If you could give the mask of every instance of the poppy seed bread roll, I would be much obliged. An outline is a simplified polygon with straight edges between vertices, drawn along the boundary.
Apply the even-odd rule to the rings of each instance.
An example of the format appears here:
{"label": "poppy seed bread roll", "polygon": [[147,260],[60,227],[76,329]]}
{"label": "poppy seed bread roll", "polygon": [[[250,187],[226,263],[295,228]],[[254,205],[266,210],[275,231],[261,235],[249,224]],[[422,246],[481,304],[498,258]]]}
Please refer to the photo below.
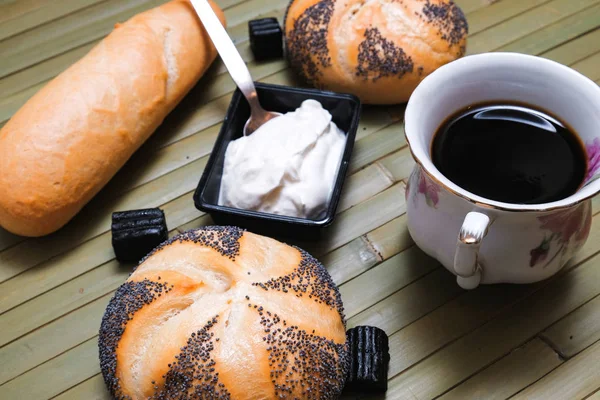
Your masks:
{"label": "poppy seed bread roll", "polygon": [[[116,173],[198,81],[216,57],[217,52],[190,3],[185,0],[173,0],[156,8],[143,12],[120,24],[81,59],[51,81],[31,98],[8,122],[0,131],[0,226],[16,234],[27,236],[40,236],[52,233],[67,223]],[[213,7],[224,24],[224,14],[213,2]]]}
{"label": "poppy seed bread roll", "polygon": [[100,327],[99,344],[101,369],[108,388],[114,398],[134,400],[149,399],[262,399],[336,399],[342,390],[349,363],[342,303],[339,292],[325,268],[307,253],[269,238],[242,231],[238,228],[213,226],[190,231],[175,237],[153,251],[118,290],[108,305]]}
{"label": "poppy seed bread roll", "polygon": [[292,68],[308,83],[318,88],[355,94],[366,104],[390,104],[406,102],[418,84],[429,74],[439,67],[465,55],[468,29],[466,18],[458,6],[451,0],[292,0],[287,10],[284,22],[287,55]]}

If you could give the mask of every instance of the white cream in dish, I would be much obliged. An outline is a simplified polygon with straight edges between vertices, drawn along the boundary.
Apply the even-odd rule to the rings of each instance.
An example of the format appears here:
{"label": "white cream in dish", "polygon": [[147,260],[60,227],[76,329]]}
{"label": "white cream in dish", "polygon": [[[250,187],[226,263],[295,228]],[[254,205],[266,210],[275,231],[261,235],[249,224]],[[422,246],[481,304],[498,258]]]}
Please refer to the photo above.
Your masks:
{"label": "white cream in dish", "polygon": [[317,219],[324,215],[329,203],[345,147],[346,136],[332,121],[332,115],[316,100],[305,100],[299,108],[267,122],[251,135],[230,142],[226,151],[219,198],[220,205],[275,214],[313,219]]}

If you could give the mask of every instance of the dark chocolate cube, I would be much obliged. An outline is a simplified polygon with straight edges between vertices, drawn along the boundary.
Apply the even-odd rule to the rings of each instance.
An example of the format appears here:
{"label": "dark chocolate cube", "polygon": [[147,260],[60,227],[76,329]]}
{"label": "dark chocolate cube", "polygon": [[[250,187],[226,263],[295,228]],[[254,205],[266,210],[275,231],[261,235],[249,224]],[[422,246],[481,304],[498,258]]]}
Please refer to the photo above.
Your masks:
{"label": "dark chocolate cube", "polygon": [[389,345],[388,338],[385,332],[379,328],[368,326],[360,326],[347,331],[347,341],[350,353],[350,364],[345,389],[353,391],[370,392],[374,393],[387,391],[387,378],[389,359]]}
{"label": "dark chocolate cube", "polygon": [[146,209],[142,210],[135,210],[113,213],[111,230],[112,232],[112,244],[117,260],[125,262],[137,262],[141,259],[156,247],[168,239],[168,231],[164,214],[162,210],[158,209]]}
{"label": "dark chocolate cube", "polygon": [[250,46],[256,60],[263,60],[283,57],[283,33],[279,24],[275,18],[264,18],[266,19],[253,20],[248,23],[249,28]]}

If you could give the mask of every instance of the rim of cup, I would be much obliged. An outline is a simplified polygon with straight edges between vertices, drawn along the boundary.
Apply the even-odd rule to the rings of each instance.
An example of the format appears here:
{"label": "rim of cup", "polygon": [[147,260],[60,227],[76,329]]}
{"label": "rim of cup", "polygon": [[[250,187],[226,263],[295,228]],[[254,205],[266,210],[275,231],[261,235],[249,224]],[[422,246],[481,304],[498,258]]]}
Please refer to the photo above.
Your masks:
{"label": "rim of cup", "polygon": [[[600,86],[578,72],[564,65],[548,59],[519,53],[496,52],[494,53],[485,53],[463,57],[439,68],[424,79],[415,89],[408,102],[405,113],[405,136],[411,153],[415,161],[427,174],[432,180],[450,192],[468,201],[484,208],[509,211],[549,211],[571,207],[592,197],[600,192],[600,175],[596,176],[581,186],[578,191],[563,199],[552,202],[536,204],[522,204],[501,202],[479,196],[462,188],[445,177],[433,164],[430,153],[431,139],[424,147],[419,136],[425,134],[419,124],[421,119],[428,118],[423,112],[423,107],[430,102],[431,96],[440,92],[435,89],[449,82],[454,82],[457,75],[463,74],[474,68],[480,69],[501,66],[509,66],[515,69],[515,74],[519,73],[518,67],[527,63],[529,68],[536,68],[540,74],[562,74],[568,80],[576,83],[580,89],[593,97],[600,115]],[[517,98],[511,99],[501,98],[497,101],[522,101]],[[454,112],[448,112],[444,118],[448,118]],[[596,136],[600,138],[600,125]],[[430,132],[432,137],[436,132]],[[537,104],[530,104],[535,108]]]}

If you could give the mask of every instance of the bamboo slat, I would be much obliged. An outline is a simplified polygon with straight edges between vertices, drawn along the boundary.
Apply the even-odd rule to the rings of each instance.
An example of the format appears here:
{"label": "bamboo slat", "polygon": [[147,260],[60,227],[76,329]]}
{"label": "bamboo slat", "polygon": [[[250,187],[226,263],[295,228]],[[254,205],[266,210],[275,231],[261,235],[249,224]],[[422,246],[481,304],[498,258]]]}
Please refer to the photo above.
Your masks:
{"label": "bamboo slat", "polygon": [[407,230],[401,228],[406,226],[406,219],[404,215],[388,224],[384,225],[380,228],[371,232],[366,235],[366,239],[371,246],[382,259],[386,259],[407,248],[414,243]]}
{"label": "bamboo slat", "polygon": [[5,230],[0,228],[0,251],[2,251],[7,248],[12,246],[15,244],[24,240],[22,236],[15,235]]}
{"label": "bamboo slat", "polygon": [[544,27],[596,4],[599,0],[554,0],[541,6],[523,13],[509,20],[477,34],[478,40],[470,42],[467,49],[469,54],[474,54],[487,51],[490,49],[496,49],[513,41],[530,34]]}
{"label": "bamboo slat", "polygon": [[[540,54],[572,39],[577,38],[581,35],[597,27],[597,21],[600,20],[600,5],[595,5],[572,15],[522,38],[500,48],[499,51],[514,51],[525,52],[531,54]],[[571,64],[579,60],[570,58],[572,61],[566,60],[564,64]],[[577,50],[574,49],[571,58],[577,54]],[[569,48],[575,48],[572,43],[568,42]],[[547,57],[543,53],[542,56]]]}
{"label": "bamboo slat", "polygon": [[403,253],[412,252],[415,258],[422,258],[420,267],[430,272],[425,276],[358,314],[347,321],[350,327],[354,326],[365,325],[377,326],[391,334],[411,324],[464,292],[458,286],[450,273],[439,265],[436,261],[429,258],[424,258],[420,251],[417,247],[412,247]]}
{"label": "bamboo slat", "polygon": [[593,210],[594,214],[598,212],[596,211],[600,209],[600,198],[598,198],[597,196],[592,199],[592,212]]}
{"label": "bamboo slat", "polygon": [[553,349],[557,351],[563,358],[570,358],[599,340],[600,340],[600,297],[597,297],[592,300],[541,333],[541,337],[546,341],[552,344]]}
{"label": "bamboo slat", "polygon": [[2,30],[0,30],[0,41],[40,25],[90,6],[106,0],[62,0],[58,2],[51,2],[47,1],[41,5],[39,1],[20,1],[17,3],[24,3],[28,5],[21,6],[21,10],[4,10],[0,8],[0,15],[3,15],[3,11],[12,14],[12,18],[8,16],[4,18],[0,17],[0,23],[2,23]]}
{"label": "bamboo slat", "polygon": [[121,265],[115,261],[99,266],[88,273],[65,283],[60,286],[21,305],[17,308],[4,313],[1,317],[3,328],[0,332],[0,339],[3,346],[28,333],[64,315],[95,300],[100,297],[117,289],[127,278],[131,271],[131,265]]}
{"label": "bamboo slat", "polygon": [[[423,252],[419,251],[413,246],[381,264],[377,267],[366,272],[356,279],[350,281],[340,287],[346,315],[350,317],[366,309],[370,304],[375,304],[406,286],[422,277],[437,267],[437,264],[427,263],[428,258]],[[377,290],[373,290],[374,281],[377,282]]]}
{"label": "bamboo slat", "polygon": [[589,78],[594,81],[600,78],[600,51],[594,55],[579,61],[571,66],[571,67]]}
{"label": "bamboo slat", "polygon": [[20,91],[0,101],[0,122],[5,122],[30,98],[45,85],[46,82],[42,82],[32,86],[28,86],[25,90]]}
{"label": "bamboo slat", "polygon": [[539,400],[552,398],[559,399],[580,399],[584,398],[600,389],[600,368],[598,368],[598,361],[600,358],[600,342],[597,342],[580,354],[569,360],[541,379],[518,394],[512,399],[519,400]]}
{"label": "bamboo slat", "polygon": [[[18,18],[20,25],[17,32],[13,32],[8,29],[8,25],[3,25],[7,31],[0,38],[0,40],[15,34],[46,23],[52,20],[72,13],[86,7],[107,0],[62,0],[58,1],[38,0],[2,0],[0,3],[0,22],[4,23],[14,20]],[[224,10],[245,0],[220,0],[217,2]]]}
{"label": "bamboo slat", "polygon": [[336,223],[327,228],[326,235],[323,239],[316,243],[298,243],[305,249],[316,256],[320,256],[338,248],[354,239],[366,233],[403,214],[406,210],[404,184],[397,184],[372,197],[368,200],[356,206],[341,214]]}
{"label": "bamboo slat", "polygon": [[3,399],[47,399],[57,395],[73,386],[98,373],[100,367],[98,361],[97,340],[94,338],[77,346],[68,352],[60,355],[1,386]]}
{"label": "bamboo slat", "polygon": [[456,0],[455,2],[460,6],[464,13],[469,13],[474,11],[478,9],[486,7],[492,4],[498,0]]}
{"label": "bamboo slat", "polygon": [[[470,318],[482,318],[482,322],[493,317],[493,314],[486,317],[487,313],[498,307],[497,300],[509,306],[511,298],[513,300],[525,298],[529,291],[534,291],[544,283],[538,285],[505,287],[485,287],[478,290],[491,290],[480,297],[474,297],[468,300],[464,298],[477,295],[473,292],[469,292],[450,303],[435,311],[392,336],[392,347],[399,348],[396,357],[402,359],[401,363],[407,367],[418,362],[419,358],[413,359],[411,355],[415,348],[421,346],[420,342],[426,342],[437,337],[443,338],[446,343],[451,342],[454,336],[452,332],[457,328],[461,329],[461,325],[471,323]],[[390,297],[382,302],[378,303],[376,312],[371,313],[371,318],[360,322],[365,322],[379,326],[388,331],[398,327],[388,325],[396,307],[402,307],[406,302],[391,303]],[[437,377],[445,374],[437,374],[428,369],[416,374],[423,377]],[[590,254],[593,248],[587,245],[580,261]],[[398,393],[391,391],[386,398],[400,398]],[[488,332],[491,340],[495,340],[498,336],[491,333],[489,328]],[[423,293],[431,293],[437,289],[431,288],[424,289]],[[419,369],[420,363],[407,371],[411,372],[415,368]],[[383,311],[383,317],[379,317],[383,310],[388,310],[388,315]],[[448,305],[452,305],[456,307],[454,312]],[[440,342],[437,346],[444,346]],[[566,269],[571,270],[573,265]],[[484,311],[483,315],[478,313]],[[426,353],[420,356],[425,357]],[[428,398],[429,394],[423,397]],[[514,287],[515,292],[511,292]],[[383,303],[388,303],[386,307]],[[457,364],[465,363],[462,361]]]}
{"label": "bamboo slat", "polygon": [[100,327],[100,318],[113,294],[94,301],[87,306],[79,309],[33,332],[26,337],[13,342],[6,346],[0,348],[0,359],[12,361],[0,369],[0,385],[5,382],[57,356],[69,349],[68,345],[82,343],[97,335]]}
{"label": "bamboo slat", "polygon": [[[413,244],[412,240],[405,230],[398,230],[397,228],[402,227],[405,222],[405,215],[392,220],[372,231],[355,239],[347,244],[322,257],[321,260],[328,270],[335,282],[340,285],[358,276],[376,265],[382,261],[386,260],[408,248]],[[393,242],[393,246],[385,246],[388,241]],[[381,251],[382,248],[386,248],[386,252]]]}
{"label": "bamboo slat", "polygon": [[439,398],[441,400],[456,400],[473,399],[500,400],[509,398],[527,386],[541,378],[562,363],[557,354],[547,345],[539,339],[535,338],[469,379]]}
{"label": "bamboo slat", "polygon": [[549,2],[551,0],[531,0],[526,2],[517,0],[502,0],[504,1],[494,2],[487,7],[479,9],[468,16],[469,28],[469,34],[473,35],[489,28],[522,13],[541,5]]}
{"label": "bamboo slat", "polygon": [[4,22],[14,18],[18,17],[34,10],[42,6],[47,0],[0,0],[0,22]]}
{"label": "bamboo slat", "polygon": [[[96,43],[94,43],[81,46],[73,49],[56,57],[47,60],[35,66],[19,71],[8,77],[0,80],[0,91],[3,97],[3,103],[11,96],[16,95],[23,91],[32,87],[38,88],[38,84],[44,84],[50,79],[62,72],[68,66],[74,63],[84,56]],[[9,110],[0,115],[0,119],[6,119],[14,113]],[[13,104],[17,105],[20,101],[14,101]]]}
{"label": "bamboo slat", "polygon": [[600,29],[595,29],[595,30],[579,37],[566,44],[557,47],[543,54],[543,56],[550,59],[567,65],[571,65],[576,62],[588,57],[588,56],[600,51]]}
{"label": "bamboo slat", "polygon": [[375,165],[380,166],[383,168],[396,179],[407,179],[409,176],[415,165],[415,163],[412,157],[408,148],[404,148],[406,149],[401,150],[398,155],[391,156],[385,157],[375,163]]}
{"label": "bamboo slat", "polygon": [[[1,79],[0,80],[0,92],[7,96],[12,95],[38,84],[44,84],[83,56],[94,46],[98,43],[100,39],[85,44],[81,46],[72,48],[65,52],[55,56],[52,56],[42,61],[29,66]],[[246,62],[252,62],[252,56],[248,41],[247,24],[241,24],[234,26],[229,26],[228,31],[232,38],[237,44],[238,51]],[[221,61],[217,60],[213,68],[216,73],[221,74],[226,72],[225,68]],[[11,106],[14,108],[18,103],[18,99],[12,101]]]}
{"label": "bamboo slat", "polygon": [[115,21],[127,19],[136,14],[155,5],[159,4],[159,0],[133,0],[125,2],[116,0],[109,0],[100,3],[41,26],[0,42],[0,53],[4,61],[0,66],[0,77],[4,77],[25,67],[62,53],[74,47],[80,46],[102,37],[112,30]]}
{"label": "bamboo slat", "polygon": [[[166,2],[166,0],[130,0],[126,2],[114,0],[105,0],[104,2],[94,5],[16,36],[0,41],[0,53],[7,59],[0,67],[0,77],[4,77],[30,65],[40,62],[74,48],[100,39],[111,31],[115,23],[124,21],[138,13]],[[225,11],[229,26],[234,26],[267,11],[285,6],[285,0],[248,0],[230,7]]]}
{"label": "bamboo slat", "polygon": [[[372,194],[381,192],[394,184],[395,180],[386,173],[386,171],[378,167],[377,162],[357,172],[346,179],[343,195],[338,206],[338,210],[342,211],[352,207],[368,199]],[[393,157],[398,153],[395,153],[390,156]],[[354,183],[359,181],[361,184]]]}
{"label": "bamboo slat", "polygon": [[53,398],[53,400],[78,400],[82,399],[91,400],[111,400],[101,375],[97,374],[91,378]]}
{"label": "bamboo slat", "polygon": [[216,4],[217,4],[224,10],[226,10],[231,7],[235,5],[243,2],[247,0],[215,0]]}
{"label": "bamboo slat", "polygon": [[249,20],[273,10],[285,10],[289,2],[286,0],[246,0],[229,9],[227,17],[228,24],[232,26],[246,24]]}
{"label": "bamboo slat", "polygon": [[597,391],[589,395],[591,396],[587,397],[586,396],[586,400],[600,400],[600,387]]}

